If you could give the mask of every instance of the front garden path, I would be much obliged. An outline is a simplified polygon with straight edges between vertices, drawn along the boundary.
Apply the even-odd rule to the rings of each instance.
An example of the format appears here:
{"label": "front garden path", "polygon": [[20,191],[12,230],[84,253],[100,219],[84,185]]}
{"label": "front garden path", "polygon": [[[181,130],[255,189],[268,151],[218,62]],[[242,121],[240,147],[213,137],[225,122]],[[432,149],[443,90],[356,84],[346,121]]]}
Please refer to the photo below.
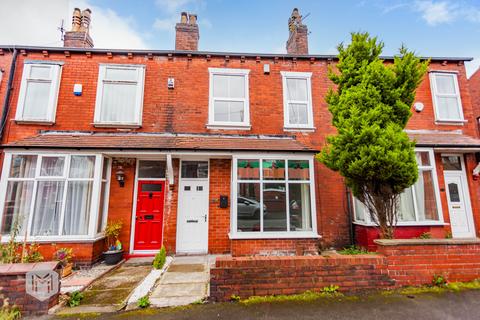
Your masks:
{"label": "front garden path", "polygon": [[209,273],[210,267],[215,261],[216,256],[203,256],[179,256],[175,257],[165,273],[150,295],[150,301],[153,307],[163,307],[180,306],[202,301],[208,297],[209,293]]}
{"label": "front garden path", "polygon": [[83,293],[84,297],[79,306],[71,308],[66,307],[59,311],[58,314],[70,314],[90,312],[115,312],[122,309],[126,304],[129,297],[132,292],[143,279],[149,274],[152,269],[151,265],[153,258],[134,258],[125,262],[118,268],[108,273],[96,281],[88,288]]}

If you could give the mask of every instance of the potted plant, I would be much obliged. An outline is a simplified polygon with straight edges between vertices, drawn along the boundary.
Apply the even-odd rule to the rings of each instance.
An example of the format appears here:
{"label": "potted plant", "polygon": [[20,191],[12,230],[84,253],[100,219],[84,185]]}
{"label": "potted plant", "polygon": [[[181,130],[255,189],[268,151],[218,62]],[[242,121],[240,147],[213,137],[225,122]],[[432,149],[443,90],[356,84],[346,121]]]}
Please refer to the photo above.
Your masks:
{"label": "potted plant", "polygon": [[103,252],[106,265],[112,265],[116,264],[122,260],[123,254],[122,244],[118,239],[120,233],[122,228],[123,223],[120,221],[108,221],[104,231],[104,234],[106,238],[107,244],[107,251]]}
{"label": "potted plant", "polygon": [[55,260],[60,262],[61,270],[61,274],[62,278],[66,277],[72,273],[73,263],[72,264],[71,260],[73,257],[73,252],[72,248],[61,248],[57,250],[56,250],[54,254],[54,258]]}

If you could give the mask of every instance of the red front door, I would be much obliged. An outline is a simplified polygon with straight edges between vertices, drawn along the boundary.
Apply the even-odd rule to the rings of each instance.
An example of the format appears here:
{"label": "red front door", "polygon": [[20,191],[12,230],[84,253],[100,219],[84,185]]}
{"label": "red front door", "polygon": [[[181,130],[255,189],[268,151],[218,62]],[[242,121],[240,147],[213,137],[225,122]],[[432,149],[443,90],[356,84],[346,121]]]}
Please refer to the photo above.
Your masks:
{"label": "red front door", "polygon": [[136,211],[135,231],[134,250],[157,250],[161,248],[162,242],[164,198],[165,190],[165,181],[138,181],[138,191]]}

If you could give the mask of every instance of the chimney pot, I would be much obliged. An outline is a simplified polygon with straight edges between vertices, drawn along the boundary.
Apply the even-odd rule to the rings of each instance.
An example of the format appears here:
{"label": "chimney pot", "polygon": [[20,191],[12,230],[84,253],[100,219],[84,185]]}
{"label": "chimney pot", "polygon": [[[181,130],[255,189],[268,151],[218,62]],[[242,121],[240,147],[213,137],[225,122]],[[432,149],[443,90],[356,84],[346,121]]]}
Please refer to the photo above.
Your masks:
{"label": "chimney pot", "polygon": [[182,12],[181,14],[181,18],[180,23],[187,24],[188,20],[188,17],[186,12]]}
{"label": "chimney pot", "polygon": [[189,17],[189,24],[194,25],[198,24],[197,23],[197,15],[195,14],[190,14]]}
{"label": "chimney pot", "polygon": [[89,34],[89,27],[91,19],[91,9],[86,9],[82,11],[78,8],[75,8],[72,15],[72,26],[71,31],[66,32],[64,38],[64,47],[90,48],[93,47],[93,41]]}

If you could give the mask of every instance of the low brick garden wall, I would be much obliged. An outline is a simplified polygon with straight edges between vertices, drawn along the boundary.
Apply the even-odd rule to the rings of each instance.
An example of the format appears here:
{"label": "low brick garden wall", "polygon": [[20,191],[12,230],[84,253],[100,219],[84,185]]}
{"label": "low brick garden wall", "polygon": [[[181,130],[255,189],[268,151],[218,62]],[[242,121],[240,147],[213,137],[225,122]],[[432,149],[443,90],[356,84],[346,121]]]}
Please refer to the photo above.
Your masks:
{"label": "low brick garden wall", "polygon": [[7,299],[10,306],[16,305],[20,309],[22,316],[35,316],[47,314],[49,309],[58,303],[59,293],[56,294],[44,301],[39,300],[26,293],[26,273],[30,271],[41,270],[55,270],[59,262],[39,262],[41,263],[9,264],[0,264],[0,307],[3,303],[3,299]]}
{"label": "low brick garden wall", "polygon": [[219,257],[211,271],[210,293],[212,301],[229,301],[232,295],[242,297],[301,293],[308,290],[319,291],[325,286],[336,285],[340,287],[340,291],[352,291],[393,288],[408,285],[430,284],[434,275],[440,274],[450,281],[469,281],[480,277],[480,240],[428,239],[412,239],[410,240],[377,240],[378,254],[366,255],[346,255],[332,254],[328,256],[281,256]]}

